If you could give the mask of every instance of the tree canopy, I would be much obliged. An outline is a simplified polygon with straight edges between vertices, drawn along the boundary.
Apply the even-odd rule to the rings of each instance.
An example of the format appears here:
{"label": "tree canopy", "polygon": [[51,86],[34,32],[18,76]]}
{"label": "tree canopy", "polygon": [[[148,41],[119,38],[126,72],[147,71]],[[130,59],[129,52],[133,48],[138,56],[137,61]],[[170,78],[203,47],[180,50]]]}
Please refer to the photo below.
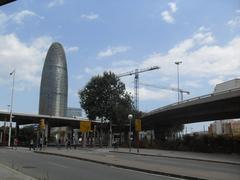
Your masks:
{"label": "tree canopy", "polygon": [[91,79],[83,89],[79,91],[80,103],[82,107],[85,111],[89,119],[96,119],[96,117],[107,119],[114,123],[122,123],[123,119],[127,119],[128,114],[133,112],[133,104],[131,96],[126,92],[125,85],[114,73],[110,72],[104,72],[102,76],[98,75],[91,78]]}

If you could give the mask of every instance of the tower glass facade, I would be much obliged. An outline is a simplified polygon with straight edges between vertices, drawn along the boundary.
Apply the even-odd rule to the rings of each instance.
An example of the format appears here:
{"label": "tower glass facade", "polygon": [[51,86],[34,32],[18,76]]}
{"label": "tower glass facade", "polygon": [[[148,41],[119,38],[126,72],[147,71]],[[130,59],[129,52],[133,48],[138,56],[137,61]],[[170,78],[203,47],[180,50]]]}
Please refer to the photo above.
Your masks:
{"label": "tower glass facade", "polygon": [[60,43],[54,42],[50,47],[47,53],[42,73],[40,92],[39,109],[39,114],[51,115],[56,116],[62,116],[62,117],[66,116],[67,111],[68,87],[68,78],[66,58],[63,47]]}

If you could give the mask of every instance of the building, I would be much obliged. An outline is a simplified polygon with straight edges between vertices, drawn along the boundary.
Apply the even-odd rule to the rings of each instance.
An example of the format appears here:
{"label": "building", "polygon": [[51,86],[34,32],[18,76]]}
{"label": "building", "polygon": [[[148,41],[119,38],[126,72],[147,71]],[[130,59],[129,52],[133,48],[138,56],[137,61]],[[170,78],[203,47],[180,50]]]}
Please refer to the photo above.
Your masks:
{"label": "building", "polygon": [[67,114],[67,110],[68,88],[68,76],[66,59],[63,47],[60,43],[54,42],[50,47],[47,53],[42,73],[40,92],[39,107],[39,114],[58,116],[65,117]]}
{"label": "building", "polygon": [[216,121],[211,124],[210,125],[208,128],[208,134],[211,135],[218,135],[235,136],[240,136],[240,121],[238,120],[218,120],[220,121]]}
{"label": "building", "polygon": [[240,79],[232,79],[234,80],[230,80],[216,85],[214,91],[214,93],[218,93],[234,89],[240,88]]}
{"label": "building", "polygon": [[232,134],[234,136],[239,136],[240,138],[240,121],[236,121],[232,123],[231,122]]}
{"label": "building", "polygon": [[67,110],[67,117],[73,117],[74,118],[83,116],[82,115],[82,110],[83,109],[79,108],[68,107]]}

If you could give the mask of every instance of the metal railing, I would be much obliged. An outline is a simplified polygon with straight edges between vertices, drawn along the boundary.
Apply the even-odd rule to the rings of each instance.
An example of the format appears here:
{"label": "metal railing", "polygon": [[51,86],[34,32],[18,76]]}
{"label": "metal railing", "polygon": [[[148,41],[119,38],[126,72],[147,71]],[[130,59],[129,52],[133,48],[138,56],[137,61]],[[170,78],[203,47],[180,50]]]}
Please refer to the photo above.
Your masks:
{"label": "metal railing", "polygon": [[194,101],[202,99],[205,99],[211,97],[220,95],[233,92],[238,91],[240,90],[240,88],[234,88],[236,89],[232,89],[224,91],[213,93],[200,96],[196,97],[181,101],[182,102],[177,102],[163,107],[159,108],[149,112],[150,113],[145,114],[148,115],[154,114],[154,113],[159,111],[162,110],[175,106],[182,104],[183,104]]}

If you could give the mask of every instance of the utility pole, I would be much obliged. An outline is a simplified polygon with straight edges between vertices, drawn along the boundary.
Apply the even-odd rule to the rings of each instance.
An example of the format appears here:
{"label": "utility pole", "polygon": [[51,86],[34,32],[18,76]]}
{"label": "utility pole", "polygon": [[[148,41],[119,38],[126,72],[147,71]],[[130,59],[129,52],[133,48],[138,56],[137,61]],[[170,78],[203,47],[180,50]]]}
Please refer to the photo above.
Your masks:
{"label": "utility pole", "polygon": [[131,114],[128,115],[129,123],[129,152],[131,152],[131,141],[132,143],[131,134],[131,121],[133,117],[133,115]]}
{"label": "utility pole", "polygon": [[178,104],[180,101],[180,95],[179,88],[180,90],[179,83],[179,65],[182,64],[182,61],[176,61],[175,63],[177,66],[177,77],[178,91]]}
{"label": "utility pole", "polygon": [[10,114],[10,119],[9,132],[8,145],[10,148],[11,144],[11,134],[12,122],[13,114],[12,116],[13,102],[14,89],[15,77],[15,69],[9,74],[12,75],[13,75],[13,79],[12,90],[11,99]]}

